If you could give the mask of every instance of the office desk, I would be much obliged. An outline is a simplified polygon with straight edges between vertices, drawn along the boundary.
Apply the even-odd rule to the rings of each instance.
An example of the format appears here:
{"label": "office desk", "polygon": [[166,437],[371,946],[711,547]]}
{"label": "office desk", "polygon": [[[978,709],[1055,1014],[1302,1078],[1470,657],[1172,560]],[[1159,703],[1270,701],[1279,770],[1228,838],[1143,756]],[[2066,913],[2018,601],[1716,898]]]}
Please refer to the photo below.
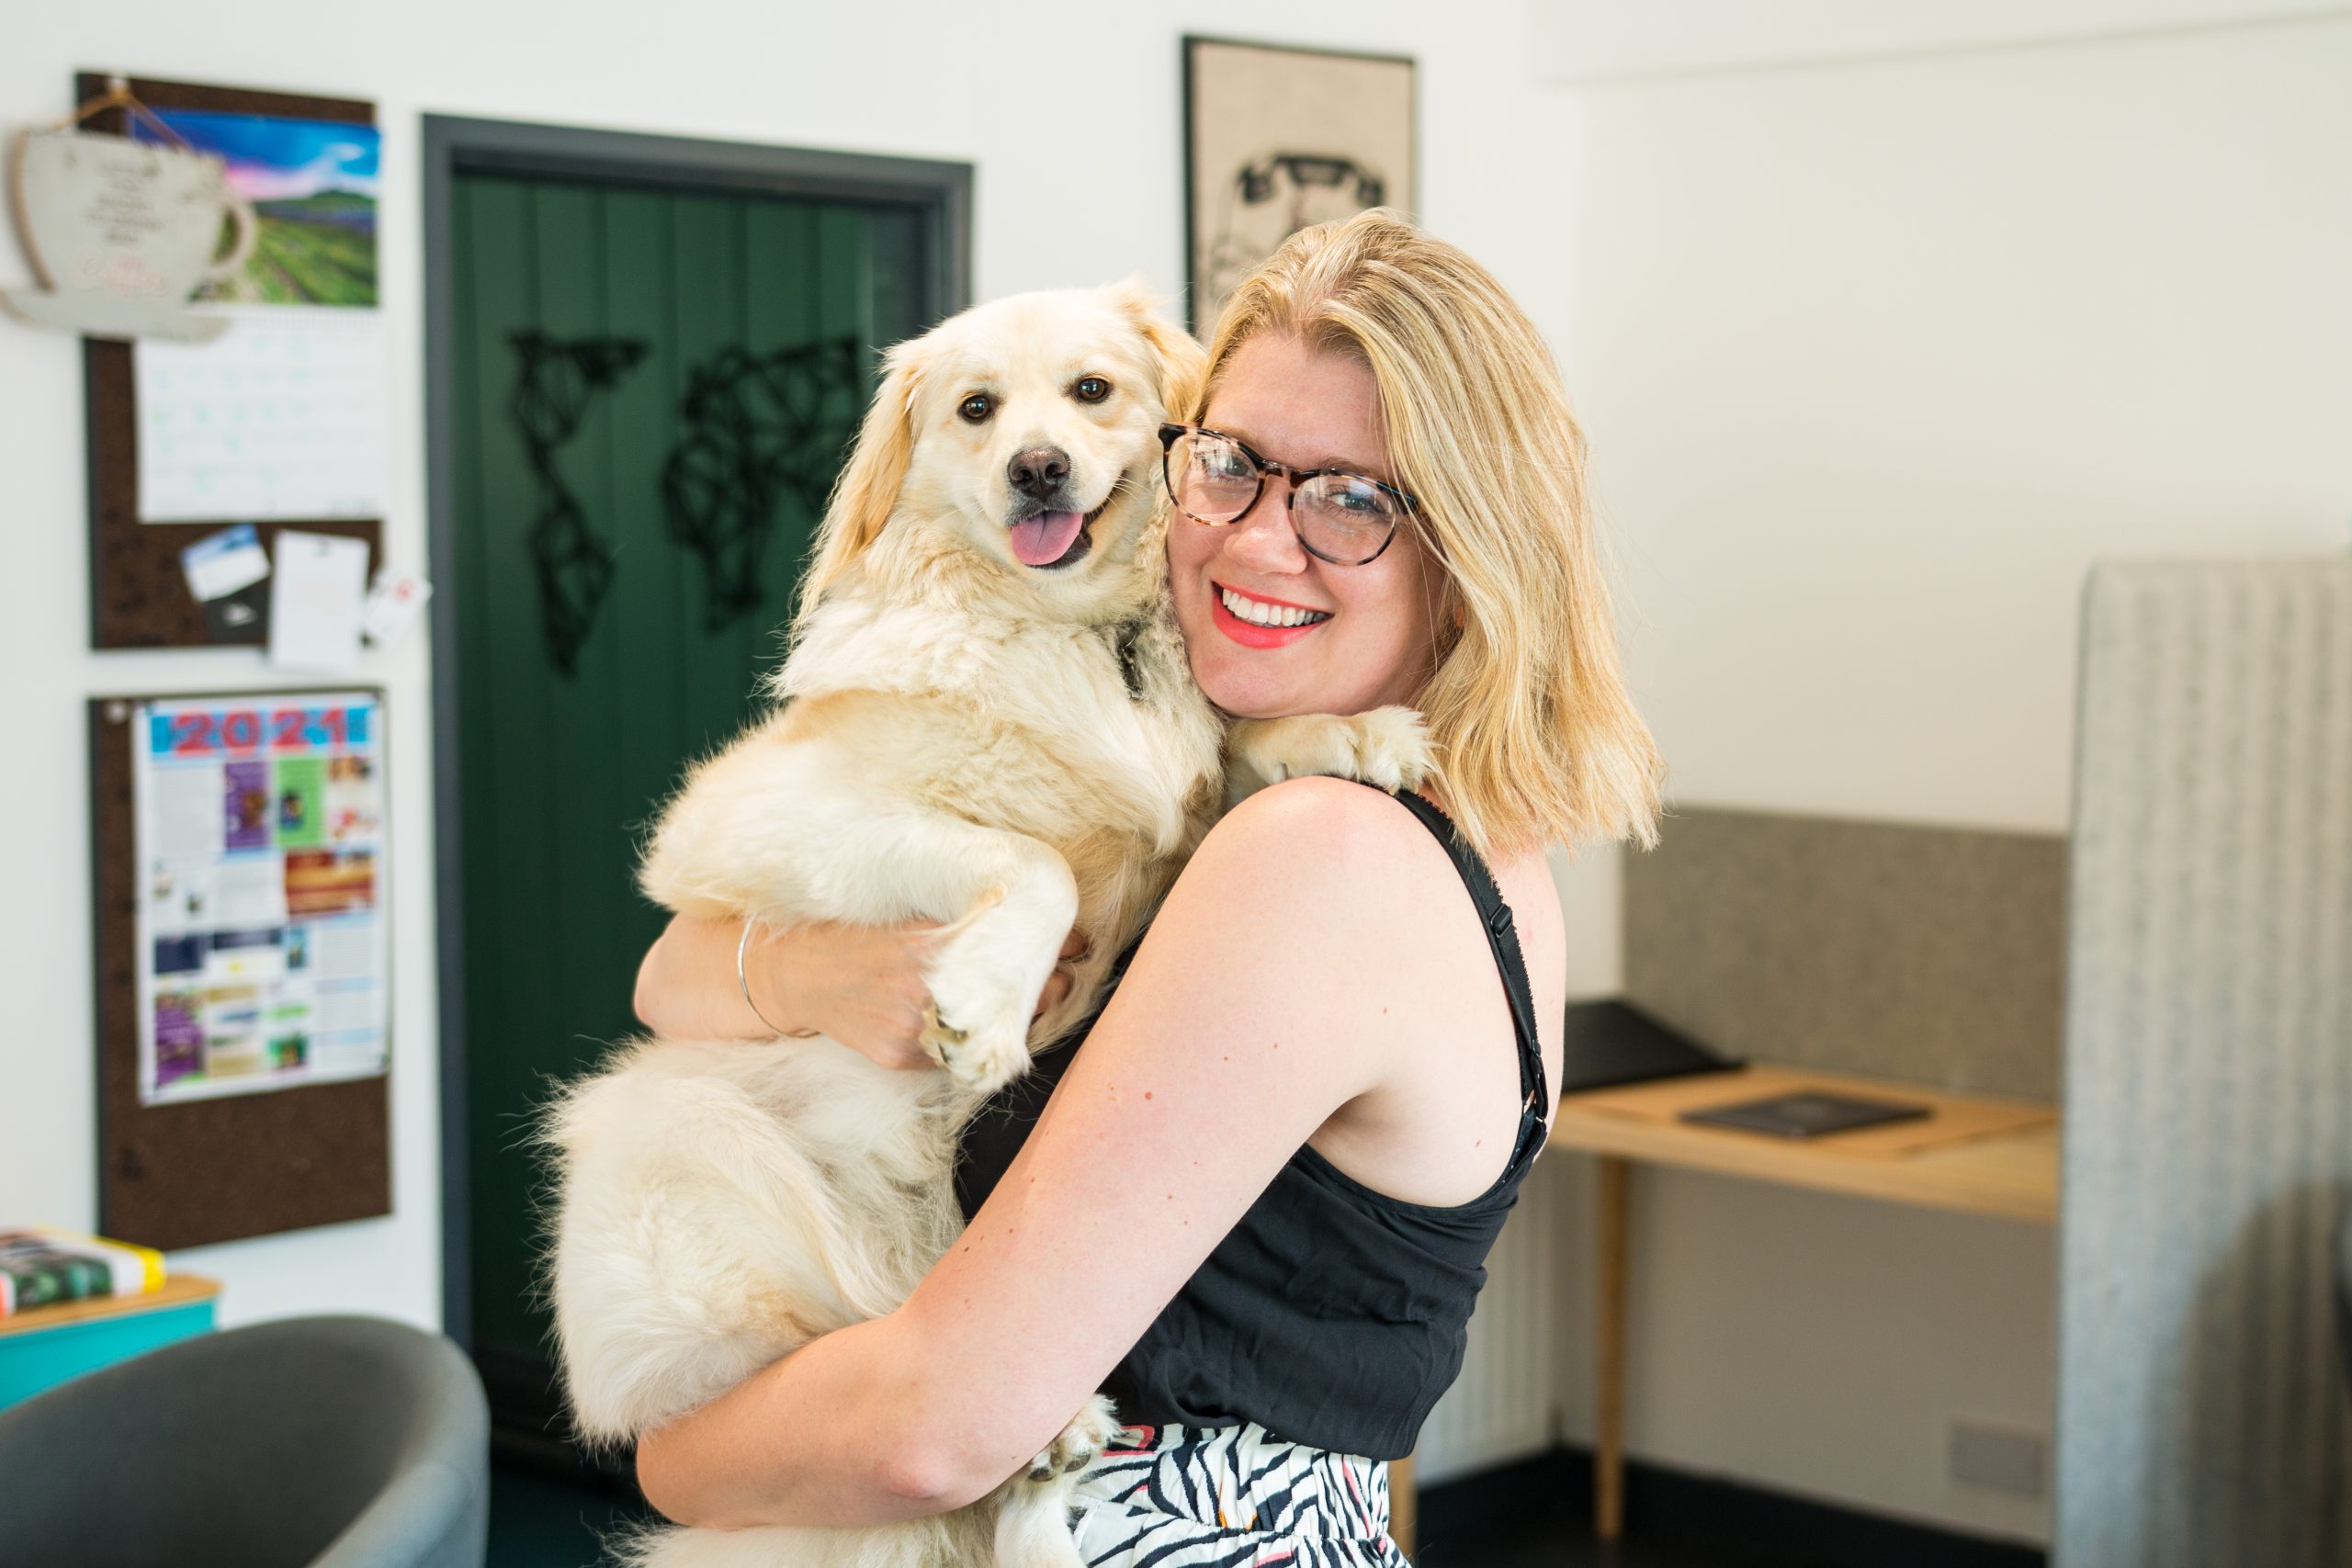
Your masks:
{"label": "office desk", "polygon": [[[1917,1086],[1764,1065],[1563,1096],[1552,1126],[1551,1145],[1593,1153],[1598,1168],[1595,1463],[1595,1533],[1611,1540],[1623,1531],[1623,1432],[1629,1200],[1634,1165],[1647,1163],[1924,1206],[2047,1224],[2056,1219],[2059,1168],[2059,1113],[2047,1104],[1938,1092]],[[1681,1122],[1680,1111],[1802,1090],[1840,1092],[1929,1105],[1929,1118],[1801,1140]]]}

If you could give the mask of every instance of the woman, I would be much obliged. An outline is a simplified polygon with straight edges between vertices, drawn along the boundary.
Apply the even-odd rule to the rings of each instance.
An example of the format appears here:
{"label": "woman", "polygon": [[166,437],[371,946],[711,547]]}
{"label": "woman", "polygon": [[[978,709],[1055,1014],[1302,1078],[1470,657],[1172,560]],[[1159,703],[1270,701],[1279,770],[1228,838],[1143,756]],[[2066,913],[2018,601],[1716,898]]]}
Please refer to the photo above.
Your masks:
{"label": "woman", "polygon": [[[1105,1455],[1080,1481],[1080,1551],[1089,1563],[1402,1562],[1387,1535],[1385,1461],[1411,1451],[1421,1420],[1457,1371],[1484,1258],[1544,1133],[1558,1068],[1566,946],[1544,846],[1654,834],[1660,762],[1623,691],[1582,486],[1582,442],[1538,333],[1496,281],[1465,254],[1380,211],[1297,233],[1234,294],[1216,332],[1202,404],[1169,441],[1170,593],[1196,679],[1220,709],[1247,717],[1414,705],[1429,718],[1442,769],[1423,800],[1320,777],[1278,784],[1227,814],[1189,863],[1081,1044],[1048,1053],[968,1134],[959,1182],[971,1225],[897,1313],[824,1337],[639,1444],[639,1480],[663,1514],[696,1525],[870,1523],[969,1504],[1028,1463],[1098,1387],[1114,1394],[1135,1448]],[[755,951],[748,983],[765,1019],[827,1033],[890,1064],[920,1065],[922,931],[796,931]],[[736,926],[678,920],[646,960],[639,1009],[662,1033],[769,1036],[736,985]]]}

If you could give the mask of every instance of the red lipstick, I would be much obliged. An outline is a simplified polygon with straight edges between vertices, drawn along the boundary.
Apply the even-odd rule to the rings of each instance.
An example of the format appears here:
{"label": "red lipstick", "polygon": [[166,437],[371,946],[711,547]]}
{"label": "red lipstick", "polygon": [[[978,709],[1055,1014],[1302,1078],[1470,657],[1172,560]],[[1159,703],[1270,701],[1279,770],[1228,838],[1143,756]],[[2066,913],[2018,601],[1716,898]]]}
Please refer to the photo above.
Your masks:
{"label": "red lipstick", "polygon": [[[1243,646],[1255,649],[1272,649],[1290,644],[1317,628],[1326,622],[1317,621],[1291,626],[1273,627],[1256,625],[1236,616],[1224,604],[1224,586],[1211,582],[1212,622],[1230,639]],[[1243,596],[1291,608],[1312,609],[1308,606],[1288,604],[1250,593]]]}

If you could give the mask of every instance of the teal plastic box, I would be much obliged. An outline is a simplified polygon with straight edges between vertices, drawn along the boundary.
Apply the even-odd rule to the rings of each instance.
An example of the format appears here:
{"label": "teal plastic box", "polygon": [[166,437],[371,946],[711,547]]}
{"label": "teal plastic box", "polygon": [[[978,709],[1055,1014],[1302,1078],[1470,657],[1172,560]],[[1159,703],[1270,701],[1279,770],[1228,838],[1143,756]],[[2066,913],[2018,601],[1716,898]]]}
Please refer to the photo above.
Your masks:
{"label": "teal plastic box", "polygon": [[137,1310],[0,1336],[0,1409],[81,1374],[122,1360],[171,1342],[206,1333],[213,1329],[215,1300],[209,1298],[143,1311]]}

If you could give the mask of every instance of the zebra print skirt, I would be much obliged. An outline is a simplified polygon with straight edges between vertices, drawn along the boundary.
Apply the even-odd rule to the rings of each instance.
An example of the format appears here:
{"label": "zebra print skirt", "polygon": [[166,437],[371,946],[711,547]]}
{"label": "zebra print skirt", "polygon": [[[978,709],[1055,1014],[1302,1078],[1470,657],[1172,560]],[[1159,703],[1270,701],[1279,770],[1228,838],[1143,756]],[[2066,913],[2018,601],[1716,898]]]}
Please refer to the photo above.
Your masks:
{"label": "zebra print skirt", "polygon": [[1281,1440],[1254,1424],[1210,1428],[1130,1427],[1127,1449],[1106,1450],[1079,1480],[1073,1500],[1073,1531],[1080,1559],[1091,1568],[1407,1568],[1408,1562],[1388,1534],[1390,1502],[1386,1463]]}

